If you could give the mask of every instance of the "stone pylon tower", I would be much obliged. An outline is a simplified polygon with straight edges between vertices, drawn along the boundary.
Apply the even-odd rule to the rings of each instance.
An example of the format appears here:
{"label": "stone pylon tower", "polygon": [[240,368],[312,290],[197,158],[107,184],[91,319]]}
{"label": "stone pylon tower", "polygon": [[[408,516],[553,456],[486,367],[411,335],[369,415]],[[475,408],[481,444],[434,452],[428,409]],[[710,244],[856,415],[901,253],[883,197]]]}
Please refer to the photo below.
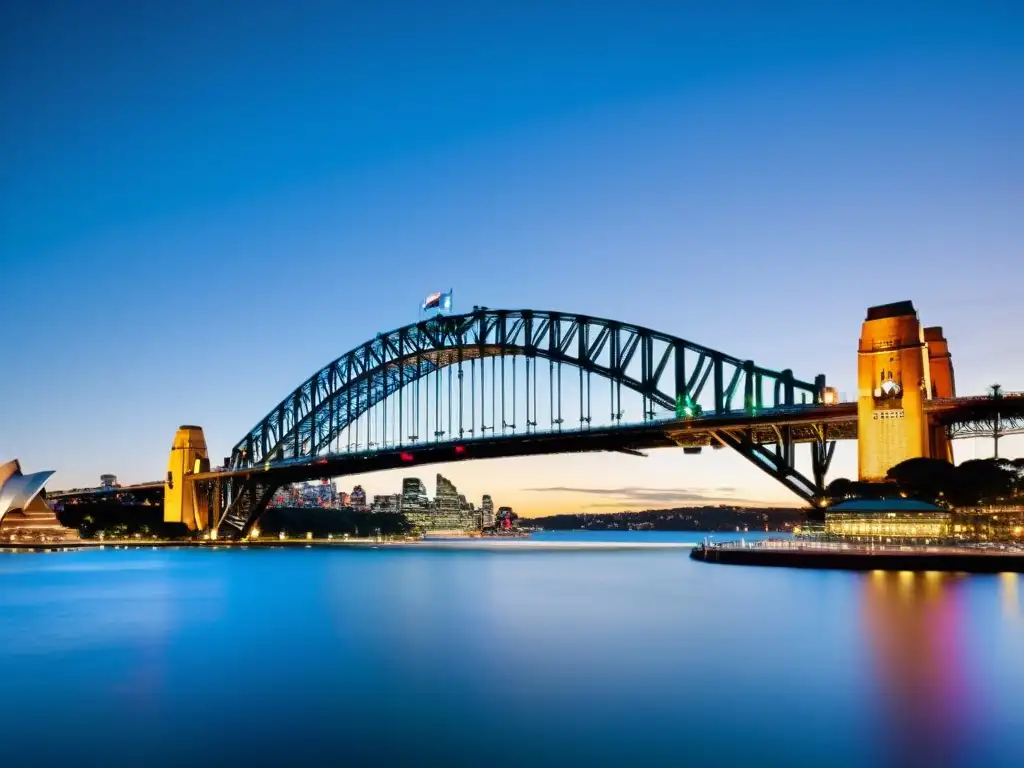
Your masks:
{"label": "stone pylon tower", "polygon": [[[932,389],[928,347],[923,330],[912,302],[904,301],[870,308],[862,327],[858,358],[858,430],[859,478],[865,481],[884,480],[889,469],[907,459],[931,456],[932,437],[923,403],[931,397]],[[941,345],[936,341],[935,351],[940,354]]]}
{"label": "stone pylon tower", "polygon": [[204,495],[197,494],[194,483],[185,481],[186,476],[200,472],[209,471],[209,460],[205,438],[202,427],[186,425],[177,430],[172,447],[169,462],[164,494],[164,521],[185,523],[190,530],[206,530],[209,520],[209,504]]}
{"label": "stone pylon tower", "polygon": [[[930,397],[940,399],[956,397],[955,382],[951,355],[941,327],[929,327],[924,329],[924,337],[927,348],[931,384]],[[953,462],[952,444],[943,426],[938,424],[929,426],[930,457]]]}

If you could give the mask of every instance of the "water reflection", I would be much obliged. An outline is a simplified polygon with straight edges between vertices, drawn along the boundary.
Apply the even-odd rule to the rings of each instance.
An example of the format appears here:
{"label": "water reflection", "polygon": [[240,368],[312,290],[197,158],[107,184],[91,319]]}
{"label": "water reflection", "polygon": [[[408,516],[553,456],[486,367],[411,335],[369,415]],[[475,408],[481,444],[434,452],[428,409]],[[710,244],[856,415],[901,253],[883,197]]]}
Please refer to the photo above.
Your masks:
{"label": "water reflection", "polygon": [[1004,617],[1014,623],[1018,623],[1022,616],[1020,596],[1020,574],[1007,572],[1000,574],[1000,592],[1002,608]]}
{"label": "water reflection", "polygon": [[891,573],[876,571],[864,580],[863,610],[879,693],[881,731],[886,734],[889,763],[894,766],[925,765],[936,768],[967,764],[970,723],[966,710],[969,697],[966,684],[964,643],[961,634],[965,620],[962,593],[962,577],[934,572],[918,573],[907,572]]}
{"label": "water reflection", "polygon": [[[0,744],[7,764],[24,764],[11,756],[32,753],[36,765],[69,765],[85,754],[103,754],[107,768],[153,761],[193,766],[233,764],[502,765],[610,765],[956,766],[1016,768],[1024,751],[1024,628],[1017,575],[957,577],[935,574],[862,574],[705,565],[674,551],[508,552],[383,549],[108,552],[63,560],[70,567],[51,570],[52,558],[0,558]],[[191,728],[183,737],[181,713],[259,713],[262,720],[241,739],[225,738],[223,729]]]}

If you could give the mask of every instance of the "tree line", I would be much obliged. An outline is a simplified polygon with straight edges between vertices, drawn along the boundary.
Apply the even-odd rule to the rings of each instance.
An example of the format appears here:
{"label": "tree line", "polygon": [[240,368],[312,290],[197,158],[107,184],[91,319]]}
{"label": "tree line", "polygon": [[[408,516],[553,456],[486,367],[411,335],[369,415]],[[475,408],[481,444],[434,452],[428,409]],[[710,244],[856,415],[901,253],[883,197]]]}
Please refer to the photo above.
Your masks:
{"label": "tree line", "polygon": [[803,510],[796,508],[774,508],[694,507],[656,510],[566,514],[532,518],[527,521],[529,525],[546,530],[636,530],[681,531],[734,531],[738,528],[751,530],[772,531],[790,530],[793,526],[802,524],[805,515]]}
{"label": "tree line", "polygon": [[914,498],[945,506],[960,507],[1024,504],[1024,459],[983,459],[966,461],[958,465],[940,459],[916,458],[902,462],[889,470],[886,482],[869,483],[839,478],[829,484],[825,492],[833,503],[850,498],[868,498],[879,499],[903,497]]}

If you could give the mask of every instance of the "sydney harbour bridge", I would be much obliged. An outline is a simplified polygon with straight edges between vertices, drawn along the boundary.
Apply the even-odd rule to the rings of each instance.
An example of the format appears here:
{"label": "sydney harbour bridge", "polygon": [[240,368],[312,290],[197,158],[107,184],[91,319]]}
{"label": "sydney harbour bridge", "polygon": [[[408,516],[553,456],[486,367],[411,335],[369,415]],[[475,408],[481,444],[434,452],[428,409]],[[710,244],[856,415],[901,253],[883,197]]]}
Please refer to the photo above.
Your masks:
{"label": "sydney harbour bridge", "polygon": [[[837,440],[877,440],[862,430],[867,418],[910,415],[881,427],[892,430],[915,424],[915,407],[926,432],[939,433],[939,439],[1024,431],[1024,396],[1013,394],[967,398],[953,396],[951,362],[947,360],[948,378],[932,364],[936,385],[925,386],[926,372],[918,378],[914,365],[929,367],[929,349],[909,301],[870,310],[865,326],[881,323],[892,339],[861,340],[861,374],[870,380],[877,374],[864,368],[864,359],[903,352],[906,380],[915,379],[896,411],[886,389],[883,414],[862,395],[857,401],[841,402],[822,374],[803,376],[724,353],[669,334],[615,320],[551,311],[476,308],[465,314],[441,314],[376,336],[325,365],[278,402],[236,444],[222,466],[212,470],[201,428],[183,426],[176,437],[167,478],[156,486],[163,486],[165,519],[224,536],[247,536],[279,487],[299,481],[453,461],[577,452],[616,451],[635,455],[654,448],[681,447],[684,453],[730,448],[773,477],[806,502],[816,504],[823,498],[829,467]],[[915,454],[928,456],[938,451],[934,435]],[[51,497],[105,493],[110,489],[51,493]],[[892,331],[893,317],[905,324],[910,312],[915,323]]]}

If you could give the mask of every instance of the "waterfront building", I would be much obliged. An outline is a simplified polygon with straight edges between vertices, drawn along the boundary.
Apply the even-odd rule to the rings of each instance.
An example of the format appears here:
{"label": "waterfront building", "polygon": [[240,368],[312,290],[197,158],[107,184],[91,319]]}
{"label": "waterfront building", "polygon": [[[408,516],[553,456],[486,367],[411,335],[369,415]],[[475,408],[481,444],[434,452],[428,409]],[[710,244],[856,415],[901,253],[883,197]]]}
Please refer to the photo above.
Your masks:
{"label": "waterfront building", "polygon": [[45,484],[53,474],[53,470],[39,472],[27,475],[23,474],[19,461],[16,459],[0,465],[0,540],[55,541],[78,539],[77,531],[62,526],[51,508],[47,505],[42,496]]}
{"label": "waterfront building", "polygon": [[481,508],[482,514],[482,518],[481,523],[483,528],[490,528],[494,526],[495,522],[495,513],[493,501],[491,496],[485,494],[482,498]]}
{"label": "waterfront building", "polygon": [[948,510],[924,501],[900,498],[896,499],[853,499],[841,502],[825,509],[824,532],[826,537],[843,539],[860,542],[901,543],[936,543],[951,539],[953,535],[952,513]]}
{"label": "waterfront building", "polygon": [[498,509],[496,524],[499,527],[506,529],[511,528],[512,522],[514,517],[514,513],[511,507],[503,506]]}
{"label": "waterfront building", "polygon": [[955,508],[952,513],[953,536],[957,539],[963,541],[994,542],[1024,542],[1024,505],[1007,505],[1001,506]]}
{"label": "waterfront building", "polygon": [[418,478],[406,478],[403,482],[402,511],[413,527],[427,533],[441,531],[466,533],[480,530],[480,521],[478,516],[459,494],[454,484],[439,473],[436,477],[435,499],[432,504],[427,500],[424,486]]}

